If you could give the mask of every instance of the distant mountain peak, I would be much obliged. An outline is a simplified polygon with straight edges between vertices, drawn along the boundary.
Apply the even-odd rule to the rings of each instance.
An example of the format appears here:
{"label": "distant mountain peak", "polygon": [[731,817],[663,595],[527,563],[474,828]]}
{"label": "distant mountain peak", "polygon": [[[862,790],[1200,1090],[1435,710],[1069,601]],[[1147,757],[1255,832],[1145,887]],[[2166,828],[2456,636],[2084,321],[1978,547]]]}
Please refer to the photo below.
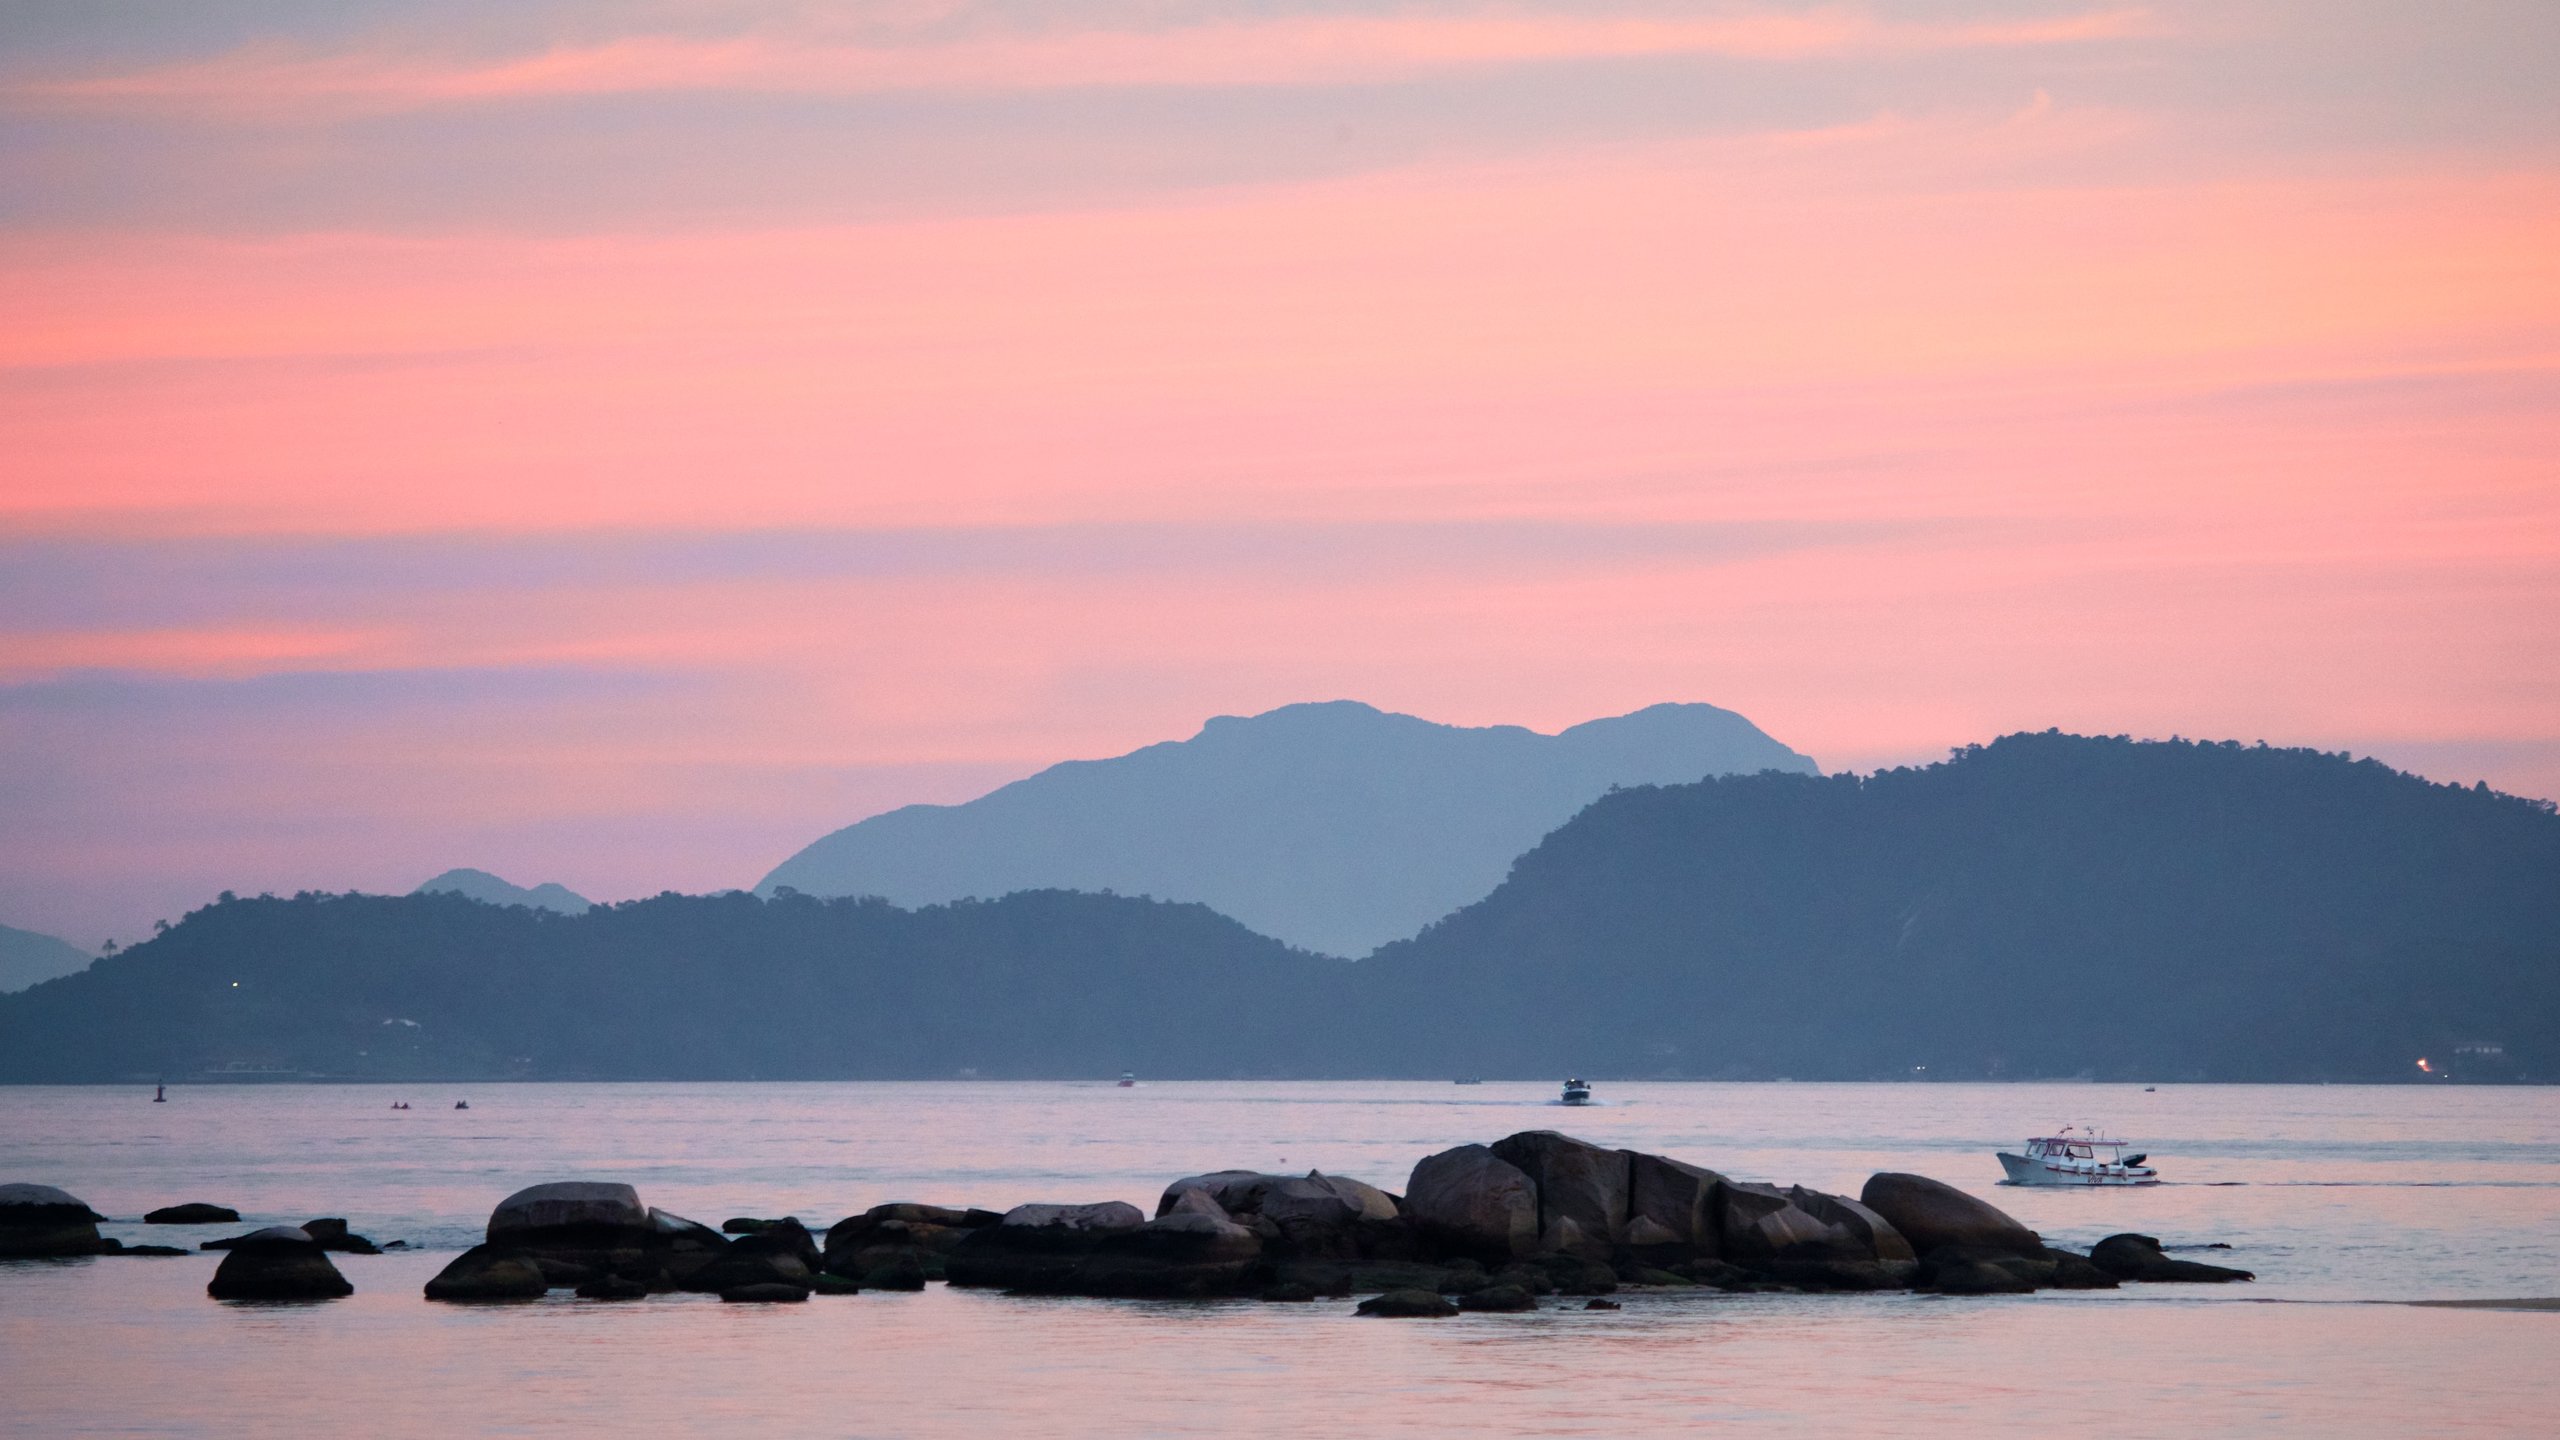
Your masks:
{"label": "distant mountain peak", "polygon": [[1613,787],[1770,769],[1818,774],[1817,767],[1737,714],[1709,705],[1669,703],[1547,734],[1514,725],[1457,727],[1343,698],[1208,719],[1191,738],[1157,743],[1108,759],[1065,762],[960,806],[913,806],[872,817],[821,839],[777,867],[758,887],[825,895],[875,894],[908,906],[1050,888],[1141,894],[1205,904],[1263,933],[1324,954],[1364,954],[1490,892],[1522,851]]}
{"label": "distant mountain peak", "polygon": [[85,969],[93,957],[90,952],[57,937],[0,925],[0,993],[8,993]]}
{"label": "distant mountain peak", "polygon": [[448,870],[420,884],[412,893],[454,893],[485,903],[499,905],[521,905],[568,914],[584,914],[594,903],[556,883],[545,882],[530,888],[519,887],[490,872],[466,867]]}

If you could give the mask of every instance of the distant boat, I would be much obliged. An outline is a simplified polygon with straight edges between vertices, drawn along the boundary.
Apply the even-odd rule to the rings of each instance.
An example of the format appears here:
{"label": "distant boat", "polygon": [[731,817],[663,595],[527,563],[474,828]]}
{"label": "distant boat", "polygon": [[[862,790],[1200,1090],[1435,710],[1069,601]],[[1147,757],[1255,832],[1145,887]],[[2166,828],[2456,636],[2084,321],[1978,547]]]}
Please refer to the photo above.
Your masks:
{"label": "distant boat", "polygon": [[1137,1084],[1136,1078],[1133,1071],[1124,1071],[1117,1082],[1117,1088],[1135,1088]]}
{"label": "distant boat", "polygon": [[2030,1138],[2024,1155],[1995,1151],[2007,1173],[2009,1184],[2025,1186],[2143,1186],[2160,1184],[2156,1170],[2146,1166],[2147,1154],[2124,1155],[2126,1142],[2105,1138],[2092,1128],[2063,1127],[2057,1135]]}
{"label": "distant boat", "polygon": [[1582,1079],[1570,1078],[1564,1083],[1560,1099],[1560,1103],[1570,1106],[1580,1106],[1592,1103],[1592,1093],[1590,1085]]}
{"label": "distant boat", "polygon": [[1464,1086],[1473,1085],[1479,1085],[1483,1083],[1481,1077],[1460,1077],[1453,1080],[1453,1084]]}
{"label": "distant boat", "polygon": [[453,1108],[457,1110],[466,1110],[470,1108],[467,1101],[457,1101]]}

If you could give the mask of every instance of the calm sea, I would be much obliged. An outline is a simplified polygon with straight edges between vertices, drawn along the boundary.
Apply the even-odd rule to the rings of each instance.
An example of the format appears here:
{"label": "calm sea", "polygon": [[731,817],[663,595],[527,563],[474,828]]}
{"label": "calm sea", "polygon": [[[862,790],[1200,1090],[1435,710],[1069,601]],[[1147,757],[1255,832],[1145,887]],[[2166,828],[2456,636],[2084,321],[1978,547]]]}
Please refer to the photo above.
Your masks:
{"label": "calm sea", "polygon": [[[2560,1313],[2417,1307],[2405,1301],[2560,1296],[2560,1090],[2463,1088],[1610,1084],[1601,1107],[1567,1112],[1527,1084],[851,1084],[178,1087],[163,1105],[132,1089],[0,1087],[0,1179],[56,1183],[117,1218],[121,1238],[187,1244],[254,1225],[334,1215],[421,1252],[338,1259],[358,1294],[322,1305],[230,1306],[204,1297],[215,1256],[0,1264],[0,1434],[363,1435],[722,1433],[790,1436],[1633,1435],[1733,1425],[1767,1433],[2542,1434],[2560,1433]],[[2257,1284],[2007,1297],[1638,1295],[1614,1314],[1559,1310],[1434,1322],[1353,1321],[1348,1307],[1025,1300],[943,1289],[756,1308],[679,1295],[630,1304],[428,1305],[418,1289],[516,1187],[564,1177],[628,1180],[649,1202],[703,1221],[796,1213],[816,1228],[887,1199],[1003,1207],[1027,1200],[1153,1200],[1168,1179],[1210,1169],[1328,1170],[1397,1189],[1422,1154],[1534,1127],[1665,1153],[1730,1173],[1852,1193],[1874,1169],[1914,1170],[1965,1186],[2066,1244],[2136,1229],[2259,1273]],[[2147,1149],[2172,1183],[2136,1192],[2023,1191],[1998,1186],[1993,1149],[2062,1123],[2101,1123]],[[237,1207],[243,1225],[187,1228],[129,1224],[151,1207],[196,1199]]]}

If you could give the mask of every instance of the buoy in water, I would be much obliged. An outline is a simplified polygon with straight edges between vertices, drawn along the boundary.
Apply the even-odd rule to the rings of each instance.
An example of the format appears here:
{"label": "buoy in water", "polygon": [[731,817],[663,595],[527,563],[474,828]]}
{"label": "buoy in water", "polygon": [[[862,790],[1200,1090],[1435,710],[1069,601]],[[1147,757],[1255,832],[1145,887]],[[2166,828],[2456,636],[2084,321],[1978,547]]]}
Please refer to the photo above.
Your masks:
{"label": "buoy in water", "polygon": [[166,1099],[165,1092],[165,1084],[155,1086],[154,1103],[165,1103]]}

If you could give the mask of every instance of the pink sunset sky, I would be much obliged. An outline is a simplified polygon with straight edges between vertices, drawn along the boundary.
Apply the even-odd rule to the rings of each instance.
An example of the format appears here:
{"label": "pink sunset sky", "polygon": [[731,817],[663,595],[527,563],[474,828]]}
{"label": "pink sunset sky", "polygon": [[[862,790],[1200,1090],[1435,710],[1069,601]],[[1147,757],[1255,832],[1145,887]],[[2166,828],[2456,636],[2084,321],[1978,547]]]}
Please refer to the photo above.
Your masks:
{"label": "pink sunset sky", "polygon": [[1207,716],[1345,696],[1451,723],[1560,726],[1671,699],[1727,705],[1833,770],[1913,762],[2018,728],[2228,738],[2351,750],[2441,779],[2560,796],[2560,11],[2545,0],[1815,4],[1173,3],[299,3],[172,0],[0,13],[0,923],[122,941],[222,890],[402,889],[455,864],[613,897],[745,885],[815,835],[899,803],[959,800],[1048,764],[1192,734]]}

